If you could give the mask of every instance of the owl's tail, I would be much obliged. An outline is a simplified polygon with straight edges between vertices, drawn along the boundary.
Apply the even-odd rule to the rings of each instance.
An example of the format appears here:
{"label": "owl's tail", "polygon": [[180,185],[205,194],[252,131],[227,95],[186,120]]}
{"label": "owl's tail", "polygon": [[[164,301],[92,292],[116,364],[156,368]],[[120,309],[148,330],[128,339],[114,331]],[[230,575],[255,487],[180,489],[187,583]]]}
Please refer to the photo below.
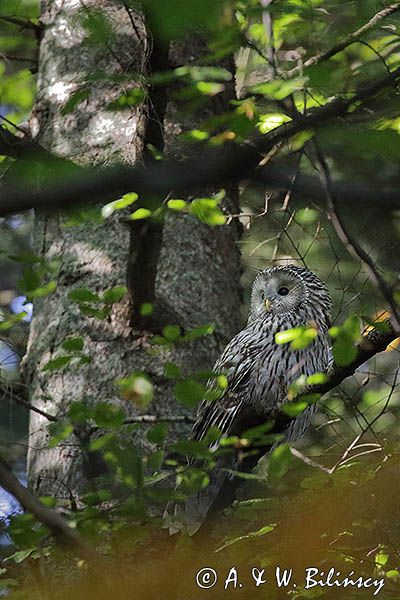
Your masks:
{"label": "owl's tail", "polygon": [[[164,515],[171,534],[182,531],[192,536],[201,530],[212,528],[222,511],[233,503],[237,498],[239,489],[245,481],[244,475],[250,473],[262,458],[269,454],[278,442],[248,448],[221,455],[217,460],[215,467],[210,474],[209,484],[195,495],[189,497],[185,502],[170,504],[165,511]],[[307,430],[317,408],[317,404],[312,404],[296,419],[289,422],[285,419],[281,421],[278,419],[274,428],[270,433],[283,434],[287,441],[292,442],[300,438]]]}
{"label": "owl's tail", "polygon": [[239,474],[244,473],[249,473],[257,464],[261,457],[269,448],[259,449],[252,450],[244,455],[238,452],[224,455],[218,458],[215,466],[210,475],[210,481],[206,487],[194,495],[189,497],[182,503],[171,503],[167,506],[164,516],[166,526],[172,535],[180,531],[186,533],[191,536],[206,528],[212,528],[215,521],[222,511],[233,503],[237,495],[238,489],[243,483],[244,479]]}

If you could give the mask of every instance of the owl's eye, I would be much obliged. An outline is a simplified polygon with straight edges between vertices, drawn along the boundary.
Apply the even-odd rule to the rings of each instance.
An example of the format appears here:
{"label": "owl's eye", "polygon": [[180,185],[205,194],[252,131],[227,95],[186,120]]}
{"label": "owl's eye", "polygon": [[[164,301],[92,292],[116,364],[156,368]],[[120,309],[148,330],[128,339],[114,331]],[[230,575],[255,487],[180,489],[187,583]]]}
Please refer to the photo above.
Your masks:
{"label": "owl's eye", "polygon": [[290,290],[286,287],[280,287],[278,290],[278,294],[282,296],[284,296],[288,295],[289,291]]}
{"label": "owl's eye", "polygon": [[261,296],[262,300],[266,299],[265,298],[265,293],[263,292],[262,291]]}

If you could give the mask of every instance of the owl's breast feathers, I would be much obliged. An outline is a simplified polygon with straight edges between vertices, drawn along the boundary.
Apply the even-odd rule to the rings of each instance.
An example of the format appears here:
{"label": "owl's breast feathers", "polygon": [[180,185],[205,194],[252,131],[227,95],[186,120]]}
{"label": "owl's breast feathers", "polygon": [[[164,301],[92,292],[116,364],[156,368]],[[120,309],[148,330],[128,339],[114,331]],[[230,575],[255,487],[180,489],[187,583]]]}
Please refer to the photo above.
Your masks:
{"label": "owl's breast feathers", "polygon": [[[286,399],[288,386],[298,379],[303,374],[308,376],[318,372],[325,372],[328,365],[329,350],[328,335],[328,324],[321,321],[316,314],[310,315],[306,308],[294,313],[277,315],[267,314],[262,318],[251,322],[230,341],[215,366],[215,371],[223,373],[227,377],[228,385],[222,397],[215,401],[203,401],[199,408],[192,436],[199,441],[203,438],[211,426],[218,428],[223,436],[238,434],[251,424],[252,417],[266,420],[271,417],[274,408]],[[277,344],[274,337],[278,332],[304,325],[312,321],[318,326],[318,335],[309,346],[301,350],[292,350],[289,344]]]}

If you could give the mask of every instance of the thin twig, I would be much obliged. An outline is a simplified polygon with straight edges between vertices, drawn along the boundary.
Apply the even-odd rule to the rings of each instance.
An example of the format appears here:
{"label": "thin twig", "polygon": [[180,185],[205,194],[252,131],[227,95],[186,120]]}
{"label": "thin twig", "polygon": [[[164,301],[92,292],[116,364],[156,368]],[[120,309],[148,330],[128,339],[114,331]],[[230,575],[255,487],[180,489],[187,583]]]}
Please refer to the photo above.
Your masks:
{"label": "thin twig", "polygon": [[319,53],[305,61],[301,67],[297,66],[283,74],[283,78],[291,78],[300,74],[302,68],[313,66],[329,59],[343,50],[347,47],[360,39],[362,35],[371,29],[382,20],[396,12],[400,9],[400,2],[387,6],[376,14],[366,23],[358,29],[344,37],[341,41],[329,49]]}
{"label": "thin twig", "polygon": [[328,474],[331,474],[331,470],[327,467],[318,463],[309,457],[308,457],[302,453],[297,449],[293,447],[290,447],[290,452],[291,450],[292,455],[299,459],[306,464],[314,468],[318,468],[320,470]]}
{"label": "thin twig", "polygon": [[124,420],[124,425],[138,423],[156,423],[161,422],[184,423],[191,424],[195,422],[195,418],[189,415],[141,415],[134,417],[129,417]]}
{"label": "thin twig", "polygon": [[324,157],[322,153],[315,143],[318,160],[321,168],[320,174],[325,191],[328,208],[328,212],[332,223],[338,236],[348,251],[356,260],[360,260],[365,266],[373,282],[380,291],[391,309],[392,315],[392,325],[398,335],[400,335],[400,319],[399,308],[394,298],[391,288],[382,276],[371,258],[367,253],[350,234],[337,208],[334,194],[332,192],[332,187],[329,169]]}

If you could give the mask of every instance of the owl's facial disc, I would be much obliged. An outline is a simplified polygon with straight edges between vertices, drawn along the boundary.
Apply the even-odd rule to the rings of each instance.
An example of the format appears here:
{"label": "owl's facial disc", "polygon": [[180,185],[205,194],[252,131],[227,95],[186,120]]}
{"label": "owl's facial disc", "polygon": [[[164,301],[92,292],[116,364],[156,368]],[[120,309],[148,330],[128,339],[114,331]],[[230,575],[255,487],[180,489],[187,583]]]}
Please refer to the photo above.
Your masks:
{"label": "owl's facial disc", "polygon": [[307,297],[307,289],[301,277],[289,270],[273,270],[260,273],[255,282],[252,293],[252,306],[251,310],[253,317],[261,316],[269,312],[277,314],[289,312],[297,309],[300,305]]}
{"label": "owl's facial disc", "polygon": [[265,310],[277,313],[287,312],[298,307],[304,292],[303,284],[299,278],[288,273],[278,273],[268,278],[265,282],[264,290],[261,293],[264,298]]}

